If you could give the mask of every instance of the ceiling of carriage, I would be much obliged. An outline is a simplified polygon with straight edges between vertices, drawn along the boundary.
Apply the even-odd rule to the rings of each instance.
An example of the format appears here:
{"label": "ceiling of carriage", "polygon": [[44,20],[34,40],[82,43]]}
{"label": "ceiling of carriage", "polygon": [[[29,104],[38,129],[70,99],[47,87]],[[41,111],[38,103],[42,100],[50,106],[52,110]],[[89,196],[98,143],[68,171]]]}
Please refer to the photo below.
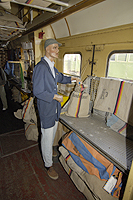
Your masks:
{"label": "ceiling of carriage", "polygon": [[133,0],[87,0],[14,0],[10,1],[6,0],[0,0],[0,44],[3,45],[8,44],[10,41],[22,36],[26,35],[36,30],[44,27],[50,24],[56,38],[60,38],[93,31],[113,27],[133,23]]}
{"label": "ceiling of carriage", "polygon": [[44,26],[55,22],[63,18],[87,7],[89,7],[105,0],[51,0],[0,0],[0,43],[7,42],[11,41],[17,37],[21,37],[21,35],[24,35],[32,32]]}
{"label": "ceiling of carriage", "polygon": [[56,22],[51,24],[53,30],[56,36],[56,38],[60,38],[77,35],[83,33],[85,33],[100,30],[109,28],[133,23],[133,0],[106,0],[88,8],[88,7],[80,11],[67,16],[65,18],[61,19]]}

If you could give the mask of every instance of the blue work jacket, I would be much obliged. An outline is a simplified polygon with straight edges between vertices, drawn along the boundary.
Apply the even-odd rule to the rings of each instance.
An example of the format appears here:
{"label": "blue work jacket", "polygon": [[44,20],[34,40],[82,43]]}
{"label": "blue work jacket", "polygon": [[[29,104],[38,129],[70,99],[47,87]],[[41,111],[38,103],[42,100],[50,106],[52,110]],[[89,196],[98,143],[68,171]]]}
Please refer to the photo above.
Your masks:
{"label": "blue work jacket", "polygon": [[41,58],[41,60],[35,67],[33,73],[33,93],[37,98],[37,105],[39,113],[41,123],[41,127],[47,129],[45,128],[49,128],[55,125],[55,121],[58,121],[59,119],[60,114],[61,110],[61,105],[58,101],[53,99],[55,93],[56,95],[57,93],[57,82],[65,84],[70,83],[71,83],[71,77],[65,76],[61,73],[54,67],[55,73],[55,79],[54,77],[49,66],[49,65],[44,58]]}

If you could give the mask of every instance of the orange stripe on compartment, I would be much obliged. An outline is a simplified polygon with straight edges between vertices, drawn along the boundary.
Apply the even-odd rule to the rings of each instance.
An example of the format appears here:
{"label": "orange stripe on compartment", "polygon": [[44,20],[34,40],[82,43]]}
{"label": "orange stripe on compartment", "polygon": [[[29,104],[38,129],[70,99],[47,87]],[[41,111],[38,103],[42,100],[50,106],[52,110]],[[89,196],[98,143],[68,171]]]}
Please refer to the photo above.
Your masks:
{"label": "orange stripe on compartment", "polygon": [[[86,168],[88,172],[88,173],[93,175],[94,174],[100,179],[101,179],[99,173],[98,169],[94,167],[94,165],[85,159],[80,153],[69,138],[66,139],[65,137],[65,139],[62,143],[64,144],[67,149],[75,155],[79,157],[82,163]],[[103,178],[102,180],[104,180]]]}
{"label": "orange stripe on compartment", "polygon": [[115,166],[108,160],[97,151],[91,146],[80,137],[77,135],[77,136],[84,145],[92,155],[95,159],[97,159],[100,163],[106,167],[106,171],[110,174],[108,175],[111,176],[113,170],[113,166]]}
{"label": "orange stripe on compartment", "polygon": [[[70,132],[65,139],[64,139],[62,143],[66,148],[67,149],[75,155],[79,157],[81,161],[86,168],[89,174],[93,175],[95,174],[100,180],[104,180],[106,179],[101,179],[99,173],[98,169],[94,167],[94,165],[85,159],[80,153],[69,138],[69,136],[70,136],[72,132]],[[108,160],[104,157],[92,147],[86,142],[81,138],[78,135],[78,137],[84,145],[92,155],[95,159],[96,159],[102,164],[106,167],[106,171],[107,171],[110,177],[112,174],[113,168],[114,170],[114,165]],[[113,174],[116,175],[120,172],[120,170],[116,168]]]}
{"label": "orange stripe on compartment", "polygon": [[[124,173],[120,172],[118,178],[118,180],[115,186],[115,188],[117,188],[114,192],[113,196],[118,198],[120,195],[121,186],[120,188],[119,185],[121,184],[123,176],[123,174]],[[117,173],[118,175],[118,172]]]}

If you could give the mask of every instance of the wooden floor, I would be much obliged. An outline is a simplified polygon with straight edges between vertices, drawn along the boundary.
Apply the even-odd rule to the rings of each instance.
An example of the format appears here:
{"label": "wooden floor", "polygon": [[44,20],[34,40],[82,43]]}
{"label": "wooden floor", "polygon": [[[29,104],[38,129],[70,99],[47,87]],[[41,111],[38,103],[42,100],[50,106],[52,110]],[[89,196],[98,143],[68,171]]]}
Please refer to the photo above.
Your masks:
{"label": "wooden floor", "polygon": [[55,150],[58,154],[57,158],[53,158],[55,168],[59,175],[59,180],[53,180],[48,177],[41,155],[39,142],[29,141],[26,139],[24,131],[24,125],[22,121],[14,117],[13,112],[20,108],[19,104],[11,99],[10,90],[6,90],[7,94],[8,106],[8,111],[2,111],[2,104],[0,99],[0,200],[52,200],[56,199],[61,200],[84,200],[86,199],[83,194],[79,192],[60,163],[59,160],[59,152],[57,147],[55,147]]}
{"label": "wooden floor", "polygon": [[25,137],[23,128],[22,130],[14,131],[9,133],[1,134],[0,137],[0,196],[0,200],[44,200],[44,199],[48,200],[52,200],[56,199],[61,200],[84,200],[86,199],[83,194],[79,192],[67,174],[64,170],[58,159],[59,153],[56,146],[54,147],[58,154],[57,158],[54,158],[54,166],[59,175],[59,180],[53,180],[47,176],[47,172],[44,167],[44,163],[43,163],[40,151],[39,144],[33,141],[28,141]]}

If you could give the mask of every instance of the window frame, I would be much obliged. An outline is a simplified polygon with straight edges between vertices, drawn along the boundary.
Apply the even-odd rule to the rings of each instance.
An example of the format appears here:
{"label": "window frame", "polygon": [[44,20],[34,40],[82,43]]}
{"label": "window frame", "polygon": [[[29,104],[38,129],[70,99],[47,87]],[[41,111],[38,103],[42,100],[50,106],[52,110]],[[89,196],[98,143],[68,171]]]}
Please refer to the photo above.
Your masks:
{"label": "window frame", "polygon": [[[109,63],[110,57],[114,54],[125,53],[129,54],[127,53],[133,53],[133,50],[128,50],[130,49],[126,50],[114,50],[109,53],[107,60],[106,70],[105,77],[108,77],[109,67]],[[120,62],[128,62],[126,61],[119,61]],[[114,63],[116,61],[116,57],[115,59]],[[130,80],[128,79],[124,79],[126,80]],[[120,79],[123,79],[124,80],[123,78]],[[110,78],[111,78],[111,77],[110,76]],[[112,78],[113,78],[113,77],[112,76]],[[118,79],[119,79],[119,78],[118,77]],[[117,61],[117,62],[118,62],[118,61]]]}
{"label": "window frame", "polygon": [[129,63],[133,63],[133,59],[131,62],[130,59],[130,54],[128,60]]}
{"label": "window frame", "polygon": [[[79,77],[80,78],[81,77],[81,73],[82,61],[82,53],[78,51],[74,52],[65,52],[63,56],[63,74],[65,74],[71,76]],[[64,56],[67,54],[80,54],[81,58],[80,69],[80,75],[79,76],[65,73],[64,70]]]}

